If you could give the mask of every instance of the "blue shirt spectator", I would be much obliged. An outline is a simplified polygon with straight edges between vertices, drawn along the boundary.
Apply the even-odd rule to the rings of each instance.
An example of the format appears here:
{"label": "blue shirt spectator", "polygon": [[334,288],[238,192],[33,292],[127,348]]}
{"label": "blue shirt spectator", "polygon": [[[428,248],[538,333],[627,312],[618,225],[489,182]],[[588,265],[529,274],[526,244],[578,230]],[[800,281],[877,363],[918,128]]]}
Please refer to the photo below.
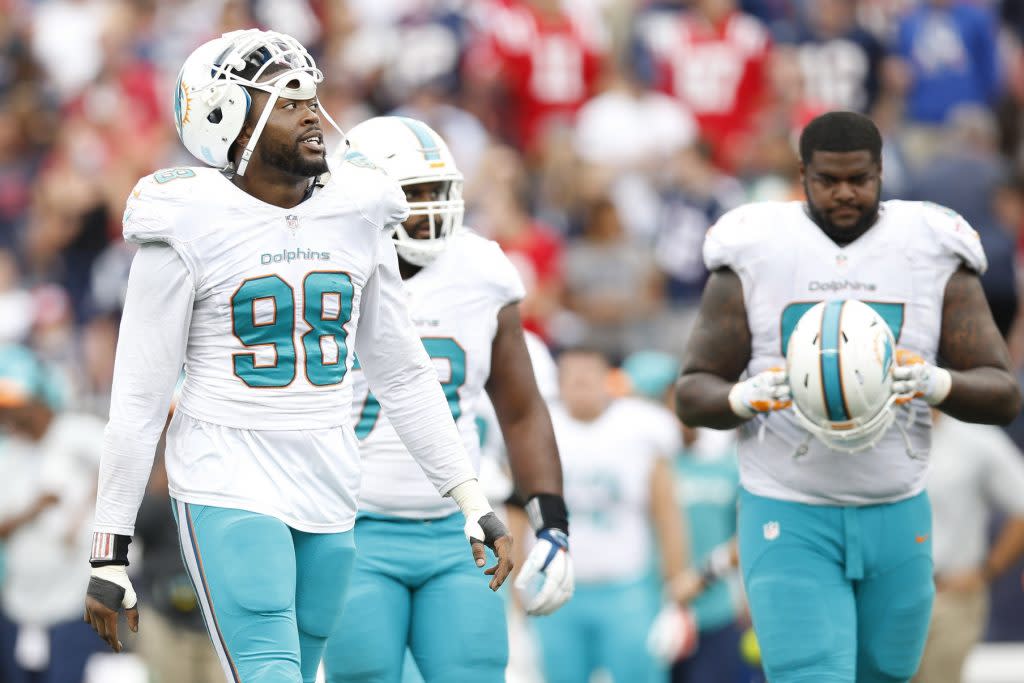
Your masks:
{"label": "blue shirt spectator", "polygon": [[963,103],[992,104],[997,97],[1000,83],[996,48],[997,28],[995,18],[990,11],[959,0],[931,0],[909,13],[900,23],[898,34],[898,53],[910,63],[913,80],[908,96],[908,117],[911,121],[928,124],[942,124],[953,108]]}

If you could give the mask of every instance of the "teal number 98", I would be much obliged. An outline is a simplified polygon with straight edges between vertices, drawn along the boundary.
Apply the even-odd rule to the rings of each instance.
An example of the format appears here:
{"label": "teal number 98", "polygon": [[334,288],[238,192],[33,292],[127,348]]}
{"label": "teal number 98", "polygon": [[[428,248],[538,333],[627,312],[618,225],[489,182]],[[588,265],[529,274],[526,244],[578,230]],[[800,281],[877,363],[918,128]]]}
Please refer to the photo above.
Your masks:
{"label": "teal number 98", "polygon": [[[247,386],[257,388],[279,388],[289,386],[295,379],[297,367],[297,345],[295,339],[295,297],[293,288],[276,274],[245,281],[231,297],[232,326],[234,334],[245,347],[273,346],[275,358],[274,365],[257,365],[255,352],[236,353],[233,357],[233,371]],[[303,284],[303,319],[311,329],[300,337],[304,353],[305,373],[310,383],[316,386],[327,386],[340,383],[346,373],[347,335],[345,325],[351,320],[354,291],[350,276],[341,272],[314,272],[307,275]],[[324,359],[322,344],[325,337],[333,339],[338,349],[337,358],[329,362]],[[260,300],[266,302],[264,306],[272,307],[272,315],[264,321],[257,320],[257,304]],[[335,305],[327,312],[325,304],[333,299]]]}
{"label": "teal number 98", "polygon": [[[423,338],[422,341],[429,357],[436,360],[440,359],[448,361],[450,368],[450,375],[447,381],[442,383],[442,388],[453,417],[457,421],[462,415],[458,392],[466,382],[466,352],[454,339],[447,337],[439,338]],[[363,440],[369,435],[377,423],[381,408],[378,399],[369,391],[355,427],[355,432],[358,439]],[[353,367],[358,368],[358,359]]]}

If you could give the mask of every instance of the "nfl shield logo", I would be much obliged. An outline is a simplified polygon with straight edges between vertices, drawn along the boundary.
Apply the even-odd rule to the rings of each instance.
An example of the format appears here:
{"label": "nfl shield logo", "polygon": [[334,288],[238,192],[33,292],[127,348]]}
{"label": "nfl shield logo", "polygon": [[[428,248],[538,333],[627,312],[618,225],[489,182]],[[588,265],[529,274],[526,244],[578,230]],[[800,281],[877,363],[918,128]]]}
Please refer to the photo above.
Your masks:
{"label": "nfl shield logo", "polygon": [[844,268],[847,264],[847,256],[844,254],[838,254],[836,257],[836,265],[841,268]]}
{"label": "nfl shield logo", "polygon": [[293,233],[297,231],[299,227],[298,217],[294,214],[290,214],[285,217],[286,221],[287,228]]}
{"label": "nfl shield logo", "polygon": [[776,521],[771,521],[763,525],[763,535],[766,540],[772,541],[778,538],[780,533],[780,524]]}

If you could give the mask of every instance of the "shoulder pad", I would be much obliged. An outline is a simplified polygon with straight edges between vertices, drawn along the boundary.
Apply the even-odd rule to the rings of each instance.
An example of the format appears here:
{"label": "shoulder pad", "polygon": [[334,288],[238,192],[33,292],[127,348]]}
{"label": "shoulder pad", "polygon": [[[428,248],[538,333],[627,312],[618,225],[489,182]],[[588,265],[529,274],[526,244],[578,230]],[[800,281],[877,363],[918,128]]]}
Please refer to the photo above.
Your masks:
{"label": "shoulder pad", "polygon": [[183,207],[195,202],[196,195],[203,184],[197,181],[210,172],[220,173],[213,169],[183,167],[162,169],[139,180],[128,197],[123,217],[124,239],[131,242],[167,241],[169,226],[173,224],[176,213]]}
{"label": "shoulder pad", "polygon": [[930,202],[920,202],[924,224],[929,227],[940,247],[948,253],[960,259],[966,266],[980,275],[987,270],[987,260],[979,235],[962,216],[947,207]]}
{"label": "shoulder pad", "polygon": [[343,162],[333,169],[331,182],[336,184],[339,191],[356,204],[360,213],[364,219],[381,230],[390,231],[408,218],[409,208],[404,192],[399,184],[362,154],[349,151],[343,158]]}
{"label": "shoulder pad", "polygon": [[783,220],[781,215],[787,203],[777,202],[760,202],[741,206],[724,214],[707,232],[703,248],[703,256],[706,267],[711,270],[727,267],[737,269],[753,247],[770,236],[773,223]]}
{"label": "shoulder pad", "polygon": [[348,164],[361,168],[376,170],[381,170],[365,155],[355,150],[349,149],[343,157],[343,161]]}
{"label": "shoulder pad", "polygon": [[468,228],[464,228],[451,238],[455,243],[448,247],[461,249],[458,260],[475,273],[474,279],[478,278],[490,288],[496,299],[503,305],[522,300],[525,296],[525,288],[518,270],[497,243],[482,236]]}

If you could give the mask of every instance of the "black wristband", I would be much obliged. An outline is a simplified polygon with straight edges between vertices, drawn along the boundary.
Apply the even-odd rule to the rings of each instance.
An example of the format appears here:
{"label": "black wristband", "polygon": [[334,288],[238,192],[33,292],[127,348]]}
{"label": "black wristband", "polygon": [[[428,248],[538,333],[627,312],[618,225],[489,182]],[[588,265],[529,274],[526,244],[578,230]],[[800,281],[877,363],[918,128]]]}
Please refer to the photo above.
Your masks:
{"label": "black wristband", "polygon": [[568,511],[563,497],[559,495],[542,493],[534,496],[527,502],[525,508],[532,527],[536,531],[548,528],[558,529],[568,535]]}
{"label": "black wristband", "polygon": [[132,539],[126,535],[108,533],[94,532],[90,563],[94,567],[100,567],[110,565],[128,566],[128,549]]}
{"label": "black wristband", "polygon": [[527,501],[518,491],[514,490],[509,495],[504,502],[504,506],[511,506],[524,509]]}

